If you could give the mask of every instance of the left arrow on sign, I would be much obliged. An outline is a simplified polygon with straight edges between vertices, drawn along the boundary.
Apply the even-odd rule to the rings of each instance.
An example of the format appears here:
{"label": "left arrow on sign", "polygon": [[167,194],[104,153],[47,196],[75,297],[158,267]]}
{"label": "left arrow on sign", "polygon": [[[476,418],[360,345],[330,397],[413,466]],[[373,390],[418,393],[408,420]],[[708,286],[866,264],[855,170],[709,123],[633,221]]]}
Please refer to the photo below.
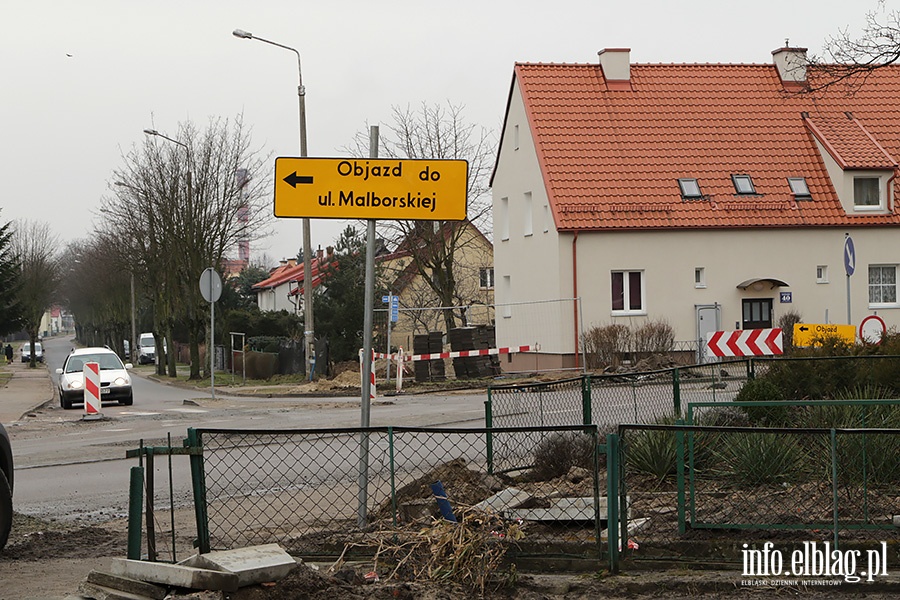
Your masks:
{"label": "left arrow on sign", "polygon": [[297,184],[313,184],[313,176],[298,176],[296,171],[285,177],[283,181],[295,188]]}

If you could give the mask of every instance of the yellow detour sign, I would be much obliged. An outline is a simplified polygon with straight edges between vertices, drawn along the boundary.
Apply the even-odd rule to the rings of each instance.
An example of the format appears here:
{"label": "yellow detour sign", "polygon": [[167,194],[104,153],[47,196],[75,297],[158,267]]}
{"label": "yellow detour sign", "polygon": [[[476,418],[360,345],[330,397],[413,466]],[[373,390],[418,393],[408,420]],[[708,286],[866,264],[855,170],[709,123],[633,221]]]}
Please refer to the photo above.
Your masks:
{"label": "yellow detour sign", "polygon": [[294,158],[280,157],[275,160],[274,213],[276,217],[292,217],[394,220],[462,220],[466,219],[467,160],[455,160]]}
{"label": "yellow detour sign", "polygon": [[829,324],[806,324],[798,323],[794,325],[792,342],[794,347],[808,347],[814,345],[814,340],[832,337],[836,337],[841,339],[849,344],[855,344],[856,334],[856,327],[851,325]]}

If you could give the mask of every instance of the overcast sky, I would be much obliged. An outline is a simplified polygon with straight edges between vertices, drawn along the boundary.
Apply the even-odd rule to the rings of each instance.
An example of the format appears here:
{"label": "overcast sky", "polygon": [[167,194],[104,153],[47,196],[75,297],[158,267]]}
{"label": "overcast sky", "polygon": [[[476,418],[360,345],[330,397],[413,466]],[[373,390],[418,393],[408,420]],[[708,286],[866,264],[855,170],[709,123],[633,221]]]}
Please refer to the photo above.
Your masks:
{"label": "overcast sky", "polygon": [[[771,52],[786,42],[820,53],[827,38],[845,29],[858,34],[868,11],[894,10],[896,2],[825,0],[634,0],[478,1],[203,0],[4,0],[0,41],[0,209],[0,223],[20,219],[46,221],[63,241],[89,237],[101,197],[108,194],[111,171],[121,165],[121,154],[142,141],[144,127],[175,133],[179,122],[189,119],[202,126],[210,116],[233,117],[240,112],[252,129],[253,143],[275,156],[299,156],[296,58],[292,53],[257,41],[238,39],[231,34],[236,27],[300,50],[307,96],[309,156],[336,157],[367,124],[388,124],[392,106],[451,102],[464,105],[467,121],[499,130],[515,62],[596,63],[598,49],[629,46],[633,63],[771,63]],[[273,237],[253,243],[250,256],[258,260],[264,253],[274,260],[294,255],[301,246],[301,221],[284,219],[276,222]],[[313,219],[311,230],[313,247],[332,244],[345,223]]]}

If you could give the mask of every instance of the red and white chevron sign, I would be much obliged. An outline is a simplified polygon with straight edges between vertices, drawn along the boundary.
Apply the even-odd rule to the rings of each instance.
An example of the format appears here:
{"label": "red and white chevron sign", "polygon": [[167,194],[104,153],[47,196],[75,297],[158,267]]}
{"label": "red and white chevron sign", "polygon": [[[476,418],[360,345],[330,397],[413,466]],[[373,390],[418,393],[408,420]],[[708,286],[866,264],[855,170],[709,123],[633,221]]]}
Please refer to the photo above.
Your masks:
{"label": "red and white chevron sign", "polygon": [[719,331],[708,334],[707,347],[707,356],[722,357],[730,357],[776,355],[781,355],[783,351],[782,338],[782,329],[778,328],[729,331]]}

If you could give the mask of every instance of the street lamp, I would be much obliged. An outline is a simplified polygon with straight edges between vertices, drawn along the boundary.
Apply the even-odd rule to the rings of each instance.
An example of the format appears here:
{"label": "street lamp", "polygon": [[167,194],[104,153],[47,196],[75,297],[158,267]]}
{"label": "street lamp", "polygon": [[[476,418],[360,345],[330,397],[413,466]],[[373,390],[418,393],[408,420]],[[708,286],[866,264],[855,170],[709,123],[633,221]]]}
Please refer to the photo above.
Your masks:
{"label": "street lamp", "polygon": [[[303,293],[304,305],[304,327],[305,353],[309,378],[313,379],[314,357],[314,322],[312,292],[311,257],[310,220],[307,216],[302,219],[304,289]],[[233,36],[243,39],[254,39],[292,52],[297,56],[298,72],[298,95],[299,119],[300,156],[304,158],[308,156],[307,148],[305,96],[305,89],[302,82],[302,72],[299,51],[294,48],[269,40],[259,37],[240,29],[234,29]]]}

